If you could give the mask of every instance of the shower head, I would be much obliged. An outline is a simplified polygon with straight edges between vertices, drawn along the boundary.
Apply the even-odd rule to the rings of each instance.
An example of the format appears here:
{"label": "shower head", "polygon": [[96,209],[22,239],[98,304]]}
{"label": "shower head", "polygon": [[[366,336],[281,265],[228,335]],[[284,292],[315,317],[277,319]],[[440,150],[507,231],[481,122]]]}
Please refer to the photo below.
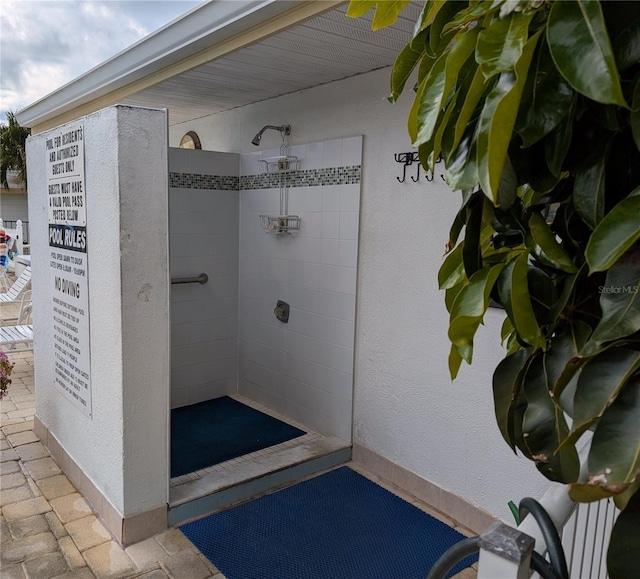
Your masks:
{"label": "shower head", "polygon": [[253,145],[258,146],[261,141],[262,135],[267,129],[271,129],[276,130],[280,132],[284,138],[285,135],[290,135],[291,131],[290,125],[283,125],[279,126],[269,125],[265,125],[255,136],[251,142]]}

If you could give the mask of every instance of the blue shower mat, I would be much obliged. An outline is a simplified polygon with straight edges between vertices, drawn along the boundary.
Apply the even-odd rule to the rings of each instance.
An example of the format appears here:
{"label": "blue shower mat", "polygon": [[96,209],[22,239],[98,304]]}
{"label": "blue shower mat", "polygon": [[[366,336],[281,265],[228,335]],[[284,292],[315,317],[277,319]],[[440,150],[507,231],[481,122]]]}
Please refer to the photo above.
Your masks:
{"label": "blue shower mat", "polygon": [[[206,557],[229,579],[424,579],[435,562],[452,545],[463,539],[463,535],[347,467],[342,467],[293,486],[182,526],[181,530]],[[457,573],[477,560],[473,555],[457,565],[449,575]]]}
{"label": "blue shower mat", "polygon": [[172,409],[171,414],[171,477],[176,477],[209,467],[231,459],[275,445],[305,435],[303,431],[233,399],[225,396],[188,406]]}

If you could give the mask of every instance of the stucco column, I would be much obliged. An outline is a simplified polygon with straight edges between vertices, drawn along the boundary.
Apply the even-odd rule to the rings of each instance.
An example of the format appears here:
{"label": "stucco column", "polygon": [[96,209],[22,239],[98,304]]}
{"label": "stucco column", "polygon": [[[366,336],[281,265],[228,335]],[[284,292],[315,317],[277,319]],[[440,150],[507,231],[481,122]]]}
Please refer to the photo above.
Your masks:
{"label": "stucco column", "polygon": [[[165,528],[168,498],[169,317],[167,111],[116,105],[30,138],[27,143],[35,338],[36,409],[35,428],[56,461],[86,497],[116,537],[126,545]],[[66,213],[52,213],[55,205],[61,210],[80,208],[86,210],[86,229],[65,224]],[[89,299],[84,318],[73,310],[77,294]],[[56,171],[75,170],[70,189]],[[72,160],[77,164],[53,169],[54,162]],[[78,170],[83,161],[84,173]]]}

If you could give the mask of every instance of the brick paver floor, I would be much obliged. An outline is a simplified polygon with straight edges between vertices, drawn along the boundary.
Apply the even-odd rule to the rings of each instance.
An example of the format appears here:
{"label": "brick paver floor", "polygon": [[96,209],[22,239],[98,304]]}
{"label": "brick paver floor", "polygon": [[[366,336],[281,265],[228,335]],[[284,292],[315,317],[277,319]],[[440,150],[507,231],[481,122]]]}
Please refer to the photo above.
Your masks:
{"label": "brick paver floor", "polygon": [[10,359],[15,363],[9,395],[0,402],[0,575],[3,579],[111,579],[115,578],[176,579],[225,578],[176,528],[124,549],[120,548],[93,512],[90,506],[55,464],[32,430],[35,405],[33,358],[31,353],[10,354]]}
{"label": "brick paver floor", "polygon": [[[93,512],[89,504],[56,465],[33,432],[35,401],[33,355],[29,352],[9,355],[15,364],[9,394],[0,403],[0,575],[3,579],[125,579],[134,578],[157,579],[226,579],[223,575],[208,561],[178,529],[172,529],[122,550]],[[395,493],[455,527],[455,522],[430,509],[410,495],[353,465],[359,471]],[[463,571],[454,579],[473,579],[477,573],[475,568]]]}

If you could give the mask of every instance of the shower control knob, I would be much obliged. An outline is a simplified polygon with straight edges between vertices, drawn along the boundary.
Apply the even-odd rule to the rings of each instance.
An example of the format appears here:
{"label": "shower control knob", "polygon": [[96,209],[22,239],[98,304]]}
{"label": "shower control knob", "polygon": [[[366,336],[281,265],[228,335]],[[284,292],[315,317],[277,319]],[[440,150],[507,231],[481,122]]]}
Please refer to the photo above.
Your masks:
{"label": "shower control knob", "polygon": [[274,313],[277,319],[284,323],[288,323],[290,311],[290,307],[288,303],[284,302],[285,301],[278,300],[275,308],[274,309]]}

